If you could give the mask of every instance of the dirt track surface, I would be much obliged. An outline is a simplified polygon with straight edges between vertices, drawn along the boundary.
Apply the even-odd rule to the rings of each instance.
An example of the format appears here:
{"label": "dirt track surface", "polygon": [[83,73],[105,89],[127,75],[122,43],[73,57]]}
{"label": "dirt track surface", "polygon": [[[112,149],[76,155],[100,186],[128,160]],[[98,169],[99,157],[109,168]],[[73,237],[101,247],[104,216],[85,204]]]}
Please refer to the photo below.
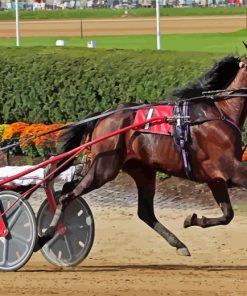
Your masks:
{"label": "dirt track surface", "polygon": [[[206,229],[196,228],[182,229],[183,222],[187,215],[194,212],[212,217],[221,215],[206,186],[174,178],[158,184],[155,205],[157,217],[186,244],[193,256],[183,258],[158,235],[139,220],[136,214],[137,195],[134,184],[130,178],[120,174],[117,180],[92,193],[87,194],[85,198],[90,206],[94,215],[96,227],[96,235],[94,245],[87,259],[81,264],[72,268],[61,269],[47,263],[40,253],[35,253],[25,267],[17,272],[9,273],[1,273],[0,295],[85,295],[105,295],[109,296],[118,295],[140,295],[144,296],[161,295],[188,295],[192,296],[205,295],[247,295],[247,287],[246,283],[247,269],[246,226],[247,217],[241,213],[238,207],[239,202],[246,196],[246,191],[241,189],[231,189],[236,215],[233,222],[229,225]],[[34,210],[38,208],[43,197],[38,191],[30,200]]]}
{"label": "dirt track surface", "polygon": [[[21,36],[79,36],[113,35],[156,34],[156,18],[137,18],[123,17],[119,19],[87,20],[38,21],[20,21],[20,32]],[[190,33],[199,32],[203,33],[208,32],[234,32],[246,28],[246,16],[218,16],[206,17],[203,16],[199,17],[161,17],[160,24],[161,34],[182,33]],[[15,37],[15,22],[0,22],[0,37]]]}

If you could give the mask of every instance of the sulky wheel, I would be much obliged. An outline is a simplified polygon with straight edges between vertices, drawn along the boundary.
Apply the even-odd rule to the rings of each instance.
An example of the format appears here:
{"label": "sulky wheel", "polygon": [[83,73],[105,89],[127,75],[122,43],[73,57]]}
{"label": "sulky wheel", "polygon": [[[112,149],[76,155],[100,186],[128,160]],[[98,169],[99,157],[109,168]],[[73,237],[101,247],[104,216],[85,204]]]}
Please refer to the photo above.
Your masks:
{"label": "sulky wheel", "polygon": [[[90,252],[94,239],[94,220],[90,209],[86,202],[83,198],[79,197],[67,206],[62,215],[63,215],[61,219],[62,223],[51,240],[47,242],[45,246],[41,250],[43,256],[51,263],[58,266],[75,266],[84,260]],[[42,236],[48,227],[52,219],[52,214],[47,200],[45,200],[40,207],[37,218],[38,232],[39,236]]]}
{"label": "sulky wheel", "polygon": [[30,258],[33,252],[34,247],[36,242],[37,235],[36,230],[36,219],[33,211],[30,205],[27,200],[17,199],[21,196],[17,193],[12,191],[2,191],[0,194],[0,212],[2,213],[12,204],[16,202],[3,216],[4,222],[9,232],[6,237],[0,237],[0,271],[13,271],[17,270],[23,266]]}

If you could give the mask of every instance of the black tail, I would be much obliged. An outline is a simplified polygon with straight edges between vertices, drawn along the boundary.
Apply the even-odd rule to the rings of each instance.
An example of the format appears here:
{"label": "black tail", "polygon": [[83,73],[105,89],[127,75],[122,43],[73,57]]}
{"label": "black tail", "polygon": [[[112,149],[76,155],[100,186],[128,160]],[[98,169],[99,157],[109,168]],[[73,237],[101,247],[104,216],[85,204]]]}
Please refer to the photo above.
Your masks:
{"label": "black tail", "polygon": [[[89,122],[79,124],[75,122],[75,123],[71,125],[68,129],[63,132],[58,139],[59,143],[58,153],[60,154],[71,150],[79,146],[80,146],[81,142],[82,142],[83,138],[89,135],[91,140],[91,135],[98,120],[99,119],[94,119],[96,120],[88,121]],[[88,118],[93,117],[98,115],[102,113],[101,112],[97,112],[97,113],[92,114],[89,116],[85,118]]]}
{"label": "black tail", "polygon": [[[94,119],[96,120],[91,120],[85,123],[78,124],[76,122],[70,126],[67,130],[61,134],[58,140],[59,144],[57,151],[58,155],[69,151],[75,148],[80,146],[84,137],[86,138],[87,135],[89,135],[91,140],[91,136],[98,119]],[[55,177],[68,168],[73,164],[73,160],[69,162],[55,173],[54,177]],[[57,166],[60,166],[63,162],[67,160],[68,159],[67,157],[57,163]],[[98,112],[86,117],[88,118],[99,115],[102,112]]]}

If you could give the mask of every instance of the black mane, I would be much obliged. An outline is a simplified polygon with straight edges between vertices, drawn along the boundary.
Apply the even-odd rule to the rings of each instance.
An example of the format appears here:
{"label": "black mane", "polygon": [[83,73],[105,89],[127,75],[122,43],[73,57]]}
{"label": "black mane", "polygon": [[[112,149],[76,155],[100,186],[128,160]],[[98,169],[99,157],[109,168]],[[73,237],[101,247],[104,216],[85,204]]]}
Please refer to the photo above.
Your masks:
{"label": "black mane", "polygon": [[193,81],[186,86],[182,88],[176,89],[174,90],[173,95],[182,99],[186,99],[194,97],[201,96],[202,92],[212,90],[223,89],[227,87],[234,78],[239,70],[239,66],[240,58],[232,56],[227,56],[221,60],[216,63],[210,70],[201,76],[197,79]]}

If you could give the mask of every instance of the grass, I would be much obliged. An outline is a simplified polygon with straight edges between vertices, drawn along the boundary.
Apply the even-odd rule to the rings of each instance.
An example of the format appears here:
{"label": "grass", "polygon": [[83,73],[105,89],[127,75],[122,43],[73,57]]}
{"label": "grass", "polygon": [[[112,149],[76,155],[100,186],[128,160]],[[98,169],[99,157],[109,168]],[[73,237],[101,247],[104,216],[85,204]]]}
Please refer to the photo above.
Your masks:
{"label": "grass", "polygon": [[[242,40],[246,41],[247,31],[246,29],[233,33],[216,33],[194,34],[180,34],[162,35],[161,39],[162,43],[161,50],[178,51],[196,51],[201,52],[224,53],[231,53],[242,54],[246,52],[242,44]],[[29,37],[21,38],[20,43],[21,47],[42,46],[54,47],[57,39],[63,39],[67,41],[68,47],[87,47],[87,42],[95,39],[97,48],[112,49],[116,48],[119,49],[149,49],[156,50],[156,35],[130,35],[128,36],[94,36],[81,38],[79,37]],[[0,38],[0,46],[7,47],[15,47],[15,38],[7,38]]]}
{"label": "grass", "polygon": [[[20,20],[57,19],[77,19],[100,18],[109,18],[120,17],[126,14],[124,9],[83,9],[71,10],[68,9],[64,10],[56,10],[34,11],[20,11]],[[227,7],[206,7],[184,8],[160,8],[160,16],[191,16],[214,15],[246,15],[246,7],[242,7],[229,8]],[[139,8],[137,9],[128,9],[128,17],[154,17],[156,14],[156,8]],[[15,10],[11,11],[0,11],[0,20],[15,20]]]}

